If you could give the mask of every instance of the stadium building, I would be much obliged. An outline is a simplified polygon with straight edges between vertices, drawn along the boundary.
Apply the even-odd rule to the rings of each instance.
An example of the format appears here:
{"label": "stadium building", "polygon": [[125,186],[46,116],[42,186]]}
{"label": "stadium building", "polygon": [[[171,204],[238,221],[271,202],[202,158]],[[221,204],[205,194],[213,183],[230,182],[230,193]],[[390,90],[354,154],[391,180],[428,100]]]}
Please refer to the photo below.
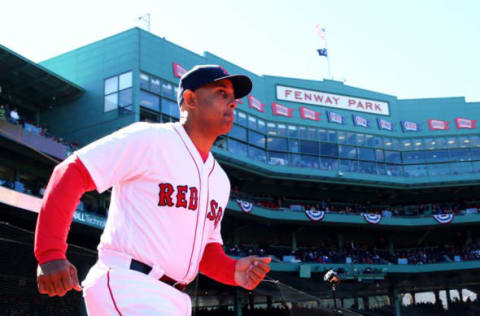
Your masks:
{"label": "stadium building", "polygon": [[[401,100],[394,96],[349,86],[334,80],[317,81],[255,74],[208,52],[199,55],[141,29],[135,28],[63,54],[37,64],[0,45],[0,242],[4,255],[0,261],[0,308],[27,313],[77,315],[84,313],[79,293],[70,293],[64,298],[51,299],[37,295],[34,275],[36,266],[32,248],[33,232],[42,194],[53,167],[76,149],[134,122],[169,122],[179,120],[176,98],[179,77],[196,64],[218,64],[229,72],[249,75],[254,85],[250,96],[238,100],[234,127],[229,134],[217,140],[211,152],[229,175],[232,185],[232,194],[222,225],[225,250],[233,256],[270,255],[274,258],[269,279],[252,292],[218,284],[201,276],[189,286],[196,314],[239,315],[325,315],[336,306],[351,310],[352,315],[415,315],[433,311],[435,315],[474,315],[480,308],[475,297],[480,288],[480,237],[479,232],[480,133],[476,125],[480,112],[480,102],[466,102],[464,97],[413,99]],[[95,248],[107,216],[109,193],[92,193],[85,195],[75,215],[70,235],[69,257],[83,277],[96,259]],[[323,276],[334,269],[342,280],[334,292]],[[414,304],[424,292],[431,293],[436,304]],[[409,297],[412,305],[401,306]]]}

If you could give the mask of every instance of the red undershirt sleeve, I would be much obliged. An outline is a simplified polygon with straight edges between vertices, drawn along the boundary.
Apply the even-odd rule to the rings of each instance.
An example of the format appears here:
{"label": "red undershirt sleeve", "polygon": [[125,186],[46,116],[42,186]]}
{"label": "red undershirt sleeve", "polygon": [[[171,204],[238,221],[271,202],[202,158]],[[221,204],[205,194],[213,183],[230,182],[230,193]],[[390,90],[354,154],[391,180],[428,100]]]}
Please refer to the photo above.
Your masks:
{"label": "red undershirt sleeve", "polygon": [[55,167],[46,189],[37,221],[35,236],[34,251],[35,256],[40,265],[49,261],[61,259],[66,259],[67,242],[67,238],[73,215],[79,203],[81,197],[84,193],[95,189],[96,187],[88,171],[80,160],[76,155],[73,155]]}
{"label": "red undershirt sleeve", "polygon": [[206,245],[206,247],[202,259],[200,263],[200,272],[209,277],[217,281],[228,285],[237,286],[234,277],[235,267],[237,260],[231,258],[224,253],[222,246],[218,243],[210,243]]}

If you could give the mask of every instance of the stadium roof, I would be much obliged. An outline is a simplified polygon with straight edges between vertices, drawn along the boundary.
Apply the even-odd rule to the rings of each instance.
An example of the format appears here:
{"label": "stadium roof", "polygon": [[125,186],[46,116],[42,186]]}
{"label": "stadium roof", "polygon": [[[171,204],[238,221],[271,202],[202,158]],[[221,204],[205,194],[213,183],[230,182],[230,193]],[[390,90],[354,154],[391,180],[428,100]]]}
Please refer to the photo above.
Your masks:
{"label": "stadium roof", "polygon": [[8,102],[20,107],[25,107],[34,110],[40,110],[60,104],[67,103],[81,95],[85,90],[79,86],[16,53],[4,46],[0,44],[0,97],[7,98]]}

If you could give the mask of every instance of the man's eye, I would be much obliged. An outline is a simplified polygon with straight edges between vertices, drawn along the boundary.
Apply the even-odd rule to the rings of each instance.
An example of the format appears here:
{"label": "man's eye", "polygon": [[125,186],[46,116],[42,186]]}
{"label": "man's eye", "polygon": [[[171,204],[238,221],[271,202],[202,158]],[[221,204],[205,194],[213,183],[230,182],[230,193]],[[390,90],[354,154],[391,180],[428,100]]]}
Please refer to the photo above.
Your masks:
{"label": "man's eye", "polygon": [[219,92],[218,92],[222,97],[226,97],[227,95],[226,91],[224,90],[219,90]]}

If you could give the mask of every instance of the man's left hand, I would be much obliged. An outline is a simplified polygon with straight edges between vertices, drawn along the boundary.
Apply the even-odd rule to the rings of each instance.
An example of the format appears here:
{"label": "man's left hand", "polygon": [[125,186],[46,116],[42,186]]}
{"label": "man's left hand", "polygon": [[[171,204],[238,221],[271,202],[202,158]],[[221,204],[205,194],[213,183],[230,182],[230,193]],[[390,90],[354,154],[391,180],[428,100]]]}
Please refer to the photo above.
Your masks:
{"label": "man's left hand", "polygon": [[250,256],[238,259],[235,268],[235,272],[234,277],[237,284],[242,287],[248,290],[252,290],[257,287],[259,283],[263,280],[265,276],[270,270],[270,266],[268,265],[271,261],[271,257],[261,257]]}

